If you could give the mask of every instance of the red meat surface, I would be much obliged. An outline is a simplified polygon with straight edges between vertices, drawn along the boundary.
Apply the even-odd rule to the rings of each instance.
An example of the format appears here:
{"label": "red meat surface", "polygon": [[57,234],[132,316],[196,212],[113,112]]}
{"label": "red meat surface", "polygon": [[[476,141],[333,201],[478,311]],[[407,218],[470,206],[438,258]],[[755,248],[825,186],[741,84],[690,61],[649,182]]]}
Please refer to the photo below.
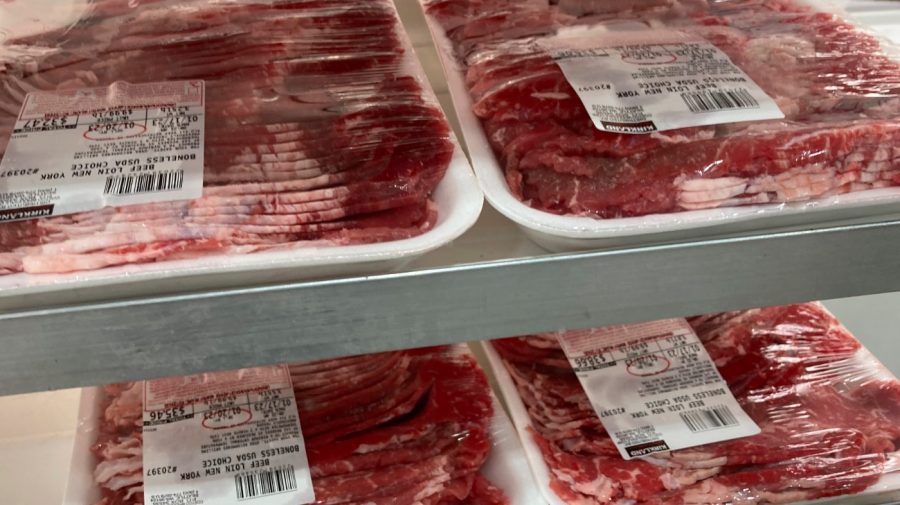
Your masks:
{"label": "red meat surface", "polygon": [[[839,194],[900,184],[900,151],[893,147],[900,139],[900,64],[888,57],[876,39],[834,15],[819,13],[792,0],[707,2],[702,0],[654,0],[619,2],[596,0],[561,0],[557,2],[529,2],[515,8],[499,0],[479,2],[454,1],[426,2],[435,19],[443,23],[464,69],[475,115],[481,119],[486,134],[503,169],[511,192],[530,206],[553,213],[614,218],[745,205],[806,201]],[[752,78],[782,109],[785,120],[742,122],[637,135],[597,131],[577,94],[561,70],[530,36],[555,37],[560,27],[587,26],[610,21],[630,21],[630,29],[642,29],[649,44],[661,28],[690,33],[712,42]]]}
{"label": "red meat surface", "polygon": [[407,238],[427,231],[436,223],[436,209],[430,196],[448,167],[453,149],[449,128],[440,110],[425,99],[420,85],[404,68],[404,49],[396,34],[398,20],[389,1],[293,2],[224,3],[199,0],[178,3],[179,16],[172,16],[172,1],[125,2],[107,0],[92,3],[79,22],[60,30],[4,41],[24,56],[0,63],[0,156],[4,150],[25,95],[33,91],[99,87],[123,80],[134,83],[202,78],[206,87],[203,197],[193,200],[127,206],[0,225],[0,274],[69,272],[216,254],[240,254],[280,248],[366,243]]}
{"label": "red meat surface", "polygon": [[628,502],[638,504],[724,504],[738,501],[757,504],[780,503],[857,493],[874,484],[888,470],[900,444],[900,381],[885,378],[857,357],[861,344],[820,304],[808,303],[699,316],[688,319],[742,408],[762,430],[758,435],[651,455],[640,459],[623,460],[604,428],[553,334],[504,339],[492,342],[511,377],[530,418],[530,434],[541,451],[550,473],[549,487],[566,503],[595,504]]}
{"label": "red meat surface", "polygon": [[[491,449],[490,424],[493,414],[492,399],[486,377],[471,356],[457,347],[441,347],[322,361],[290,366],[317,503],[326,504],[374,503],[387,505],[438,504],[502,505],[509,502],[503,493],[478,474]],[[102,505],[138,505],[143,503],[142,451],[142,383],[106,386],[106,407],[100,423],[100,435],[93,449],[98,461],[94,476],[103,493]],[[328,397],[316,396],[318,390],[329,391]]]}

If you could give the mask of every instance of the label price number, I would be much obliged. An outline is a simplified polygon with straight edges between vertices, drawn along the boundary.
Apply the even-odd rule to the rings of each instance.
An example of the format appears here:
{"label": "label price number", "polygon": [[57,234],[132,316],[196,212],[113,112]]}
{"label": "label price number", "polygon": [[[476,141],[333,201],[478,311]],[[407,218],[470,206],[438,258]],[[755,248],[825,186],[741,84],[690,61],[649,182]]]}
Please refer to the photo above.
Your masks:
{"label": "label price number", "polygon": [[178,407],[161,410],[150,411],[150,421],[166,421],[176,419],[185,416],[186,412],[185,407]]}

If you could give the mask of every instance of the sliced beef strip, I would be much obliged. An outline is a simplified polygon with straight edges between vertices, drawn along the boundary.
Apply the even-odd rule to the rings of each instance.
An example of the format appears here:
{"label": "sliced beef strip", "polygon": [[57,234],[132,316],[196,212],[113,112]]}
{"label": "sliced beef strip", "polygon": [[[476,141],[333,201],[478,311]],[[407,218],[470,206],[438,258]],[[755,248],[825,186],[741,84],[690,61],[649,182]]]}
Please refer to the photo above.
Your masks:
{"label": "sliced beef strip", "polygon": [[[533,437],[551,471],[551,488],[568,503],[610,503],[627,498],[643,503],[725,503],[739,495],[755,503],[772,503],[859,492],[876,481],[884,469],[884,458],[898,447],[897,420],[900,397],[897,382],[873,378],[873,371],[861,369],[850,360],[861,345],[819,304],[809,303],[692,317],[690,321],[731,387],[738,390],[737,398],[742,407],[763,431],[758,435],[653,455],[639,460],[623,461],[604,430],[577,423],[571,425],[561,422],[577,418],[587,400],[574,373],[545,365],[549,360],[564,360],[554,334],[498,341],[496,347],[512,377],[531,416]],[[730,373],[727,369],[741,363],[739,356],[752,356],[753,381],[748,381],[746,373]],[[775,371],[768,375],[767,365]]]}
{"label": "sliced beef strip", "polygon": [[[679,2],[657,2],[650,10],[661,8],[671,15],[643,14],[631,4],[570,2],[573,13],[630,11],[637,21],[697,34],[717,45],[775,100],[788,117],[787,121],[750,122],[670,131],[648,135],[609,134],[595,129],[578,97],[558,67],[529,39],[520,37],[513,28],[516,16],[506,13],[496,18],[491,41],[481,40],[475,52],[466,51],[467,44],[455,38],[458,53],[465,54],[466,81],[494,151],[502,161],[511,192],[530,205],[552,213],[614,218],[742,205],[801,201],[900,184],[900,151],[886,147],[897,143],[896,111],[900,109],[900,65],[884,55],[876,39],[832,15],[813,12],[790,1],[748,2],[690,2],[690,8],[671,8]],[[470,12],[468,21],[453,31],[459,34],[488,20]],[[601,20],[595,16],[566,24],[589,24]],[[537,6],[523,11],[551,12],[550,7]]]}
{"label": "sliced beef strip", "polygon": [[[340,5],[303,2],[276,6],[213,5],[200,1],[181,6],[187,17],[171,26],[171,2],[144,3],[129,9],[94,9],[64,33],[47,33],[15,41],[26,55],[0,68],[0,141],[4,146],[25,93],[37,90],[103,86],[128,75],[130,81],[197,78],[207,81],[206,196],[196,201],[107,209],[81,215],[5,224],[0,230],[0,273],[49,273],[96,269],[110,266],[194,257],[214,253],[241,254],[290,245],[335,245],[400,239],[423,233],[437,222],[428,198],[447,168],[453,149],[449,129],[439,110],[425,100],[417,80],[404,74],[401,58],[404,52],[395,32],[396,16],[386,2],[349,2]],[[38,246],[82,247],[81,237],[94,237],[94,248],[76,252]],[[128,223],[144,227],[140,234]]]}
{"label": "sliced beef strip", "polygon": [[[490,449],[489,425],[493,411],[487,380],[472,357],[453,348],[431,348],[387,355],[402,357],[395,365],[406,375],[415,377],[414,382],[430,385],[410,411],[396,402],[397,396],[389,389],[381,398],[369,397],[369,404],[381,410],[387,404],[393,415],[381,418],[375,423],[358,424],[353,409],[346,410],[352,426],[344,423],[343,435],[334,438],[334,420],[313,420],[301,408],[301,417],[317,501],[330,504],[357,503],[397,504],[414,502],[431,503],[466,503],[470,495],[481,500],[472,503],[505,503],[501,494],[475,477]],[[106,435],[96,444],[95,453],[102,462],[97,468],[104,495],[103,505],[138,504],[143,498],[140,462],[141,448],[140,425],[131,420],[140,418],[141,403],[128,400],[127,392],[135,387],[129,384],[109,387],[109,413],[102,421]],[[333,363],[322,361],[293,367],[295,381],[369,363],[366,358],[344,358]]]}

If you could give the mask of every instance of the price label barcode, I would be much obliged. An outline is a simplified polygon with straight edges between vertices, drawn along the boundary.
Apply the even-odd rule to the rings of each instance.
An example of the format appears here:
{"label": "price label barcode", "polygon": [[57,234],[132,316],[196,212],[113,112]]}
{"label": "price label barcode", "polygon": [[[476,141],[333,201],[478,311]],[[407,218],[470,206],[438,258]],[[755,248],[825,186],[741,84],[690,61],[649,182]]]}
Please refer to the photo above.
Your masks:
{"label": "price label barcode", "polygon": [[235,475],[235,480],[236,496],[238,500],[243,500],[257,498],[265,496],[297,490],[297,483],[293,465],[288,465],[268,470],[264,470],[253,473]]}
{"label": "price label barcode", "polygon": [[169,191],[173,191],[182,189],[184,181],[184,170],[167,171],[151,172],[139,174],[128,174],[109,176],[106,179],[104,187],[104,194],[120,195],[128,195],[142,193]]}
{"label": "price label barcode", "polygon": [[727,406],[721,405],[706,409],[701,409],[679,414],[681,418],[690,430],[695,433],[715,429],[738,425],[738,421]]}
{"label": "price label barcode", "polygon": [[680,95],[691,112],[696,113],[712,112],[726,110],[755,108],[759,107],[759,103],[750,93],[747,89],[741,88],[739,89],[713,90],[707,90],[695,92],[683,93]]}

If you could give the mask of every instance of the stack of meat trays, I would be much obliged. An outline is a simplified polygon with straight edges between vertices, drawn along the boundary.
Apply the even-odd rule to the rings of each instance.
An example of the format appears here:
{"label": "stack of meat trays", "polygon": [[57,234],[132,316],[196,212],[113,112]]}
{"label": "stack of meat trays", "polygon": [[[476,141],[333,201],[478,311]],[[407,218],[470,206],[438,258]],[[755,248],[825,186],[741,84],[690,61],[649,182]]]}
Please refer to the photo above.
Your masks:
{"label": "stack of meat trays", "polygon": [[900,383],[820,304],[810,303],[700,316],[687,319],[740,406],[759,428],[758,434],[698,446],[661,452],[626,460],[621,456],[597,414],[559,344],[557,333],[496,340],[484,345],[541,490],[550,504],[686,504],[701,505],[799,503],[885,504],[900,498]]}
{"label": "stack of meat trays", "polygon": [[[289,365],[317,504],[373,503],[397,505],[462,503],[475,505],[536,504],[543,502],[528,470],[527,459],[511,424],[490,389],[485,375],[465,344],[368,355]],[[79,424],[65,505],[139,505],[144,503],[142,415],[143,382],[84,389]],[[233,497],[235,484],[231,478],[222,478],[222,490]]]}
{"label": "stack of meat trays", "polygon": [[[6,1],[0,25],[0,154],[11,164],[0,183],[32,170],[12,158],[24,103],[47,103],[47,93],[92,94],[110,97],[139,84],[178,82],[204,83],[202,194],[200,198],[106,207],[88,211],[0,223],[0,306],[67,302],[72,288],[80,288],[79,299],[107,297],[113,284],[122,295],[289,280],[390,270],[454,239],[474,223],[481,209],[481,192],[416,59],[391,0],[285,1],[150,0],[48,1]],[[140,142],[143,125],[126,123],[96,126],[103,137],[87,147],[90,157],[103,150],[102,142],[133,136]],[[83,157],[71,168],[58,165],[60,181],[108,169],[119,159]],[[160,177],[144,188],[123,178],[117,173],[96,191],[122,195],[171,187]],[[135,156],[140,163],[171,159],[171,151]],[[34,149],[20,148],[16,159],[40,160]],[[4,200],[2,221],[15,216]],[[42,133],[34,124],[25,124],[30,136]],[[59,127],[61,119],[41,123],[47,128]],[[25,102],[37,92],[45,102]],[[53,152],[54,146],[45,144],[38,151]]]}
{"label": "stack of meat trays", "polygon": [[[843,12],[822,12],[824,3],[799,0],[755,1],[660,0],[615,2],[598,0],[422,0],[441,58],[474,167],[488,201],[540,244],[552,250],[568,250],[677,239],[868,217],[898,211],[900,155],[896,147],[900,138],[900,68],[895,47],[845,20]],[[695,63],[706,56],[726,63],[725,67]],[[659,125],[674,113],[685,122]],[[768,106],[775,115],[758,116]],[[735,77],[722,77],[726,66]]]}

